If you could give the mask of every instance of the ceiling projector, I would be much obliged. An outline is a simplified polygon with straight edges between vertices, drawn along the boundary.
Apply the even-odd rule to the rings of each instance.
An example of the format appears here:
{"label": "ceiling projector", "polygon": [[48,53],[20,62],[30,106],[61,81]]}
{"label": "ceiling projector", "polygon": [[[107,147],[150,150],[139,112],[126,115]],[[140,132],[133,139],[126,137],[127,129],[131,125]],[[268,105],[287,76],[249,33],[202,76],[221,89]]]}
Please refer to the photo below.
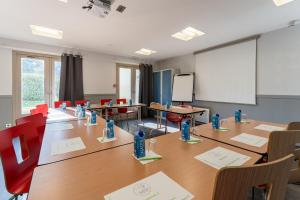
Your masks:
{"label": "ceiling projector", "polygon": [[93,14],[100,17],[105,17],[109,14],[111,10],[111,6],[114,2],[116,0],[89,0],[86,5],[82,7],[83,9],[87,10]]}

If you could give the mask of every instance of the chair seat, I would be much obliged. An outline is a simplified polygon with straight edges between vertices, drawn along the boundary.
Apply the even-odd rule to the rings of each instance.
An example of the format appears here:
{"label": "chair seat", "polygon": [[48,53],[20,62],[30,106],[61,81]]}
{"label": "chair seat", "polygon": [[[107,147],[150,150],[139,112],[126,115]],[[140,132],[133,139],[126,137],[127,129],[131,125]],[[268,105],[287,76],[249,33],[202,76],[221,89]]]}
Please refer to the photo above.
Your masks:
{"label": "chair seat", "polygon": [[14,185],[13,185],[9,188],[8,189],[9,192],[13,194],[19,194],[28,193],[29,191],[31,181],[33,172],[33,169],[31,168],[27,170],[22,174],[22,176],[18,178]]}

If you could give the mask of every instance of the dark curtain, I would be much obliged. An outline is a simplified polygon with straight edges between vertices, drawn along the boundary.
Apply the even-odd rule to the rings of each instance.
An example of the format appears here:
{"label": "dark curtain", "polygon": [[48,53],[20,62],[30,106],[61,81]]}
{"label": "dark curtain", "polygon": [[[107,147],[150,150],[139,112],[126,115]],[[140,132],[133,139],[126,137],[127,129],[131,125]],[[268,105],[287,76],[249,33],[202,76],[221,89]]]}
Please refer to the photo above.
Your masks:
{"label": "dark curtain", "polygon": [[83,83],[82,62],[82,57],[78,55],[67,54],[63,54],[61,57],[61,74],[60,81],[59,100],[62,101],[67,101],[65,100],[71,101],[73,106],[75,104],[75,100],[83,100],[84,98],[83,87]]}
{"label": "dark curtain", "polygon": [[[144,64],[140,64],[139,67],[140,71],[140,75],[139,94],[139,102],[147,105],[148,106],[149,106],[152,100],[153,90],[153,70],[152,65]],[[144,107],[142,111],[142,116],[144,117],[148,117],[148,109]]]}

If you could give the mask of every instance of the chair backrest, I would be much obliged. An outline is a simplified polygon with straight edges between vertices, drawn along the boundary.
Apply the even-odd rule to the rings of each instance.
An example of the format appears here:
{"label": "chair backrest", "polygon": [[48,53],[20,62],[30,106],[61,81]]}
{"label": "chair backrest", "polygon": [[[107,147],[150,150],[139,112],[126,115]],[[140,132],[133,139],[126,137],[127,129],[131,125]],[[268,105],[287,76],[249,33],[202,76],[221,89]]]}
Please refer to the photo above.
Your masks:
{"label": "chair backrest", "polygon": [[75,105],[85,105],[86,104],[88,100],[76,100],[75,103]]}
{"label": "chair backrest", "polygon": [[101,99],[100,102],[101,105],[104,105],[110,103],[111,100],[112,102],[112,99]]}
{"label": "chair backrest", "polygon": [[71,107],[71,102],[69,101],[58,101],[54,102],[54,108],[60,108],[60,107],[63,103],[67,103],[66,104],[67,107]]}
{"label": "chair backrest", "polygon": [[[117,100],[117,104],[122,104],[120,103],[126,104],[127,102],[128,101],[124,98],[120,98],[118,99]],[[118,108],[118,113],[126,113],[128,109],[126,108]]]}
{"label": "chair backrest", "polygon": [[36,114],[24,117],[17,119],[16,120],[16,125],[22,124],[26,123],[31,122],[33,125],[37,130],[40,141],[41,143],[44,135],[44,134],[46,123],[46,119],[41,113],[37,113],[39,114]]}
{"label": "chair backrest", "polygon": [[[39,140],[36,129],[34,128],[33,124],[29,123],[25,123],[0,131],[0,152],[4,174],[7,189],[10,193],[10,189],[14,185],[15,181],[20,180],[29,169],[33,169],[37,165],[39,154]],[[13,139],[18,137],[23,138],[27,147],[29,155],[22,163],[18,163],[15,151],[13,145]]]}
{"label": "chair backrest", "polygon": [[38,109],[34,108],[36,109],[30,109],[30,114],[32,115],[40,113]]}
{"label": "chair backrest", "polygon": [[263,164],[255,165],[251,166],[235,167],[230,167],[221,169],[218,173],[215,182],[213,200],[234,200],[247,199],[248,193],[252,187],[264,184],[267,184],[269,190],[267,200],[283,200],[285,195],[286,188],[288,181],[288,177],[290,168],[294,159],[293,155],[289,155],[285,157],[275,161]]}
{"label": "chair backrest", "polygon": [[[172,122],[177,123],[181,122],[183,118],[182,116],[174,113],[168,112],[167,112],[166,116],[167,120]],[[190,105],[179,105],[179,107],[188,108],[192,108],[192,106]]]}
{"label": "chair backrest", "polygon": [[268,161],[273,161],[280,158],[290,154],[294,154],[295,158],[295,160],[292,168],[290,171],[289,183],[293,183],[300,182],[300,148],[296,147],[296,143],[300,143],[300,130],[290,130],[286,131],[275,131],[271,132],[269,139],[268,148]]}
{"label": "chair backrest", "polygon": [[38,110],[38,113],[42,113],[44,117],[47,117],[48,113],[48,109],[49,109],[47,104],[38,104],[40,105],[36,105],[36,109]]}
{"label": "chair backrest", "polygon": [[300,130],[300,122],[290,122],[288,125],[287,130]]}

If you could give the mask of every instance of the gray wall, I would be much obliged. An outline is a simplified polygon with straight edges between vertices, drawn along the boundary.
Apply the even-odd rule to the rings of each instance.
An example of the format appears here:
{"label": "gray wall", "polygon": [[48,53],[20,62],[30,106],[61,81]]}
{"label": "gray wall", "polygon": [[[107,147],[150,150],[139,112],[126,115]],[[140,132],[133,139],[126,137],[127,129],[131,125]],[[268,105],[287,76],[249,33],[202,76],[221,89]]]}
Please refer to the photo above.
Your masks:
{"label": "gray wall", "polygon": [[234,115],[234,111],[241,108],[243,112],[247,114],[247,117],[258,120],[274,122],[279,123],[287,123],[293,121],[300,121],[300,96],[289,96],[267,95],[257,95],[257,105],[248,105],[225,103],[214,102],[200,101],[194,101],[193,105],[201,107],[209,108],[211,113],[211,114],[218,113],[223,117],[229,117]]}
{"label": "gray wall", "polygon": [[116,101],[117,95],[115,94],[86,94],[84,95],[85,99],[90,100],[91,100],[91,102],[96,104],[97,103],[98,105],[101,99],[113,99],[111,100]]}
{"label": "gray wall", "polygon": [[0,95],[0,130],[4,129],[6,123],[12,123],[13,113],[12,106],[13,104],[12,95]]}

